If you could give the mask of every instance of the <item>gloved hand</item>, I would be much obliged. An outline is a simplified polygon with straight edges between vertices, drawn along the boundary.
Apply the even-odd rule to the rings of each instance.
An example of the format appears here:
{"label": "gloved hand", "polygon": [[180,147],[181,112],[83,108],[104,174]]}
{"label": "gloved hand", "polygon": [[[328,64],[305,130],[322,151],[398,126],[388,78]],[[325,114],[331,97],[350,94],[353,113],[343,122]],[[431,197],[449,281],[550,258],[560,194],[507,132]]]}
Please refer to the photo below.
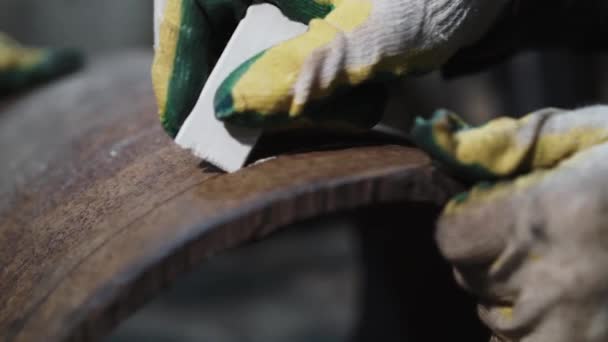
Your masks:
{"label": "gloved hand", "polygon": [[[329,100],[333,100],[352,89],[376,80],[430,71],[438,68],[459,49],[475,42],[487,31],[509,0],[268,0],[276,5],[290,18],[309,24],[309,30],[301,36],[278,45],[252,58],[232,73],[216,93],[216,114],[219,119],[252,126],[265,126],[314,116],[315,121],[327,119],[322,113],[337,110],[345,113],[328,113],[344,121],[372,123],[357,117],[344,107],[349,103],[355,109],[374,101],[371,89],[358,93],[366,96],[355,96],[351,93],[339,106],[329,106],[330,110],[318,110]],[[196,101],[212,66],[249,2],[248,0],[167,0],[153,71],[155,87],[163,125],[170,134],[175,135]]]}
{"label": "gloved hand", "polygon": [[555,342],[608,342],[608,164],[608,106],[596,106],[571,111],[544,109],[517,120],[502,117],[477,128],[469,127],[452,113],[441,111],[430,121],[419,120],[413,133],[419,144],[456,173],[470,180],[487,182],[476,186],[469,193],[459,196],[449,203],[438,223],[437,239],[441,252],[454,265],[457,281],[479,299],[479,317],[494,331],[496,341]]}
{"label": "gloved hand", "polygon": [[46,49],[25,47],[19,44],[5,34],[0,33],[0,96],[40,83],[71,72],[79,68],[83,62],[83,58],[78,52],[67,49]]}

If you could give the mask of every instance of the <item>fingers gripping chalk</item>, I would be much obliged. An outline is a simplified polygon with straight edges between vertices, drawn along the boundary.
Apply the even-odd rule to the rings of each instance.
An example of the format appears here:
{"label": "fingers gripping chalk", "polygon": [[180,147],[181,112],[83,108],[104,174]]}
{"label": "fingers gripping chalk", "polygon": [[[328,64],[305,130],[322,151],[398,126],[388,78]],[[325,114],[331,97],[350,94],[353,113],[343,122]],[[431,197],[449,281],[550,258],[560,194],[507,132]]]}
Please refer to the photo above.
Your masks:
{"label": "fingers gripping chalk", "polygon": [[[226,125],[216,119],[213,103],[215,92],[219,85],[229,74],[233,70],[246,59],[282,40],[288,39],[306,30],[306,25],[291,21],[284,17],[276,7],[266,4],[250,6],[247,15],[241,22],[209,77],[193,110],[176,137],[176,142],[183,147],[191,149],[196,155],[210,162],[227,171],[235,171],[242,167],[256,141],[262,130]],[[269,33],[265,35],[257,34],[260,28]],[[281,26],[281,30],[275,29]]]}

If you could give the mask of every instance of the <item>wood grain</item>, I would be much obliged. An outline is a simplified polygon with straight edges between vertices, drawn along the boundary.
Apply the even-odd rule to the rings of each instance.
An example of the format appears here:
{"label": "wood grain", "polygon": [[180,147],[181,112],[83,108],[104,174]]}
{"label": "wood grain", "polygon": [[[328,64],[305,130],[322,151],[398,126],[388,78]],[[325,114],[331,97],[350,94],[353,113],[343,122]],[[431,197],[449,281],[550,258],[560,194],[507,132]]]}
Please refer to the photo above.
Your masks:
{"label": "wood grain", "polygon": [[97,61],[81,73],[28,95],[0,114],[0,269],[0,341],[29,341],[94,340],[104,335],[121,320],[198,263],[218,252],[264,236],[276,229],[294,222],[331,213],[396,201],[406,201],[441,205],[457,188],[456,184],[436,171],[426,156],[413,148],[388,144],[288,154],[254,165],[234,174],[224,174],[177,147],[161,130],[157,120],[148,73],[151,58],[147,53],[134,52]]}

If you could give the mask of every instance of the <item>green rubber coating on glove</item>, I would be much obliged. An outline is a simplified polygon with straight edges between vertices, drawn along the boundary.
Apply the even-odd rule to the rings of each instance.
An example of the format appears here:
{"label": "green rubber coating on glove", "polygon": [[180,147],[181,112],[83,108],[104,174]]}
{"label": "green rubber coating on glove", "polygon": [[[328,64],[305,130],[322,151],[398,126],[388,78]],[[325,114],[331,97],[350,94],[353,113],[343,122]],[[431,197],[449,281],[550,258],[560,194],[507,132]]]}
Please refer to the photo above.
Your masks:
{"label": "green rubber coating on glove", "polygon": [[263,51],[243,63],[236,69],[222,82],[215,95],[214,99],[215,115],[220,120],[224,120],[229,119],[231,115],[235,112],[232,94],[232,90],[244,73],[246,73],[255,62],[264,55],[265,51]]}
{"label": "green rubber coating on glove", "polygon": [[476,182],[484,180],[491,181],[502,178],[478,164],[464,164],[459,161],[449,154],[437,143],[434,130],[434,126],[436,122],[447,120],[452,125],[451,130],[454,132],[471,128],[462,121],[451,118],[449,112],[442,110],[437,110],[429,121],[419,117],[416,119],[410,135],[414,142],[422,149],[445,166],[458,177],[464,180],[472,182]]}
{"label": "green rubber coating on glove", "polygon": [[323,18],[333,10],[334,6],[330,4],[322,4],[312,0],[269,0],[268,2],[277,6],[286,16],[292,20],[298,21],[306,24],[311,20],[315,18]]}
{"label": "green rubber coating on glove", "polygon": [[69,49],[57,49],[55,50],[50,50],[46,53],[41,62],[26,68],[5,70],[0,72],[0,92],[4,94],[21,90],[27,87],[54,79],[72,72],[80,68],[84,63],[84,59],[81,53],[77,51]]}
{"label": "green rubber coating on glove", "polygon": [[175,137],[184,121],[194,106],[210,72],[210,63],[208,53],[208,48],[210,40],[210,28],[201,9],[194,0],[183,0],[180,28],[173,69],[169,83],[165,112],[161,114],[161,122],[165,130],[170,136]]}

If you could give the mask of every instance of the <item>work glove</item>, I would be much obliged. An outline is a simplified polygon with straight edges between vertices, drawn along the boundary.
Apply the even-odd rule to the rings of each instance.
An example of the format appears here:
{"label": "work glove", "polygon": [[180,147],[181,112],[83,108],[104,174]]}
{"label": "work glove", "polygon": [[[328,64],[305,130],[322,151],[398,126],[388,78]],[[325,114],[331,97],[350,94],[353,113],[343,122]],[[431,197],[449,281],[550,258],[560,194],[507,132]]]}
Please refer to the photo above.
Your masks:
{"label": "work glove", "polygon": [[[479,299],[479,316],[495,334],[494,341],[557,342],[608,341],[608,272],[608,223],[604,214],[608,199],[608,107],[597,106],[574,110],[544,109],[520,119],[498,118],[480,127],[471,127],[453,113],[441,109],[432,120],[418,119],[412,133],[413,138],[451,173],[476,186],[469,191],[456,197],[448,204],[439,220],[436,236],[440,250],[453,265],[458,282]],[[444,75],[453,76],[483,69],[524,50],[555,49],[583,52],[606,50],[608,3],[601,0],[581,1],[513,1],[486,36],[473,45],[459,51],[443,68]]]}
{"label": "work glove", "polygon": [[[269,0],[291,19],[309,24],[309,30],[300,36],[280,44],[252,57],[233,72],[217,91],[215,99],[216,115],[220,120],[251,126],[269,126],[309,119],[315,122],[334,120],[369,126],[378,121],[360,117],[366,108],[380,115],[385,97],[373,82],[431,71],[440,67],[458,50],[473,43],[485,34],[510,0]],[[167,0],[161,25],[153,72],[154,82],[162,123],[169,134],[175,135],[196,101],[208,75],[230,35],[250,2],[245,0]],[[327,104],[338,100],[338,104]]]}
{"label": "work glove", "polygon": [[25,47],[21,45],[7,35],[0,33],[0,96],[6,95],[69,73],[79,68],[83,62],[82,56],[76,51],[68,49],[48,49]]}
{"label": "work glove", "polygon": [[447,205],[438,223],[437,240],[440,250],[454,267],[457,281],[478,298],[480,319],[495,333],[494,341],[555,342],[608,342],[608,198],[608,106],[594,106],[576,110],[544,109],[519,119],[499,118],[479,127],[470,127],[453,113],[441,110],[430,121],[419,119],[412,134],[420,145],[454,173],[467,180],[480,182],[470,191],[455,198]]}

